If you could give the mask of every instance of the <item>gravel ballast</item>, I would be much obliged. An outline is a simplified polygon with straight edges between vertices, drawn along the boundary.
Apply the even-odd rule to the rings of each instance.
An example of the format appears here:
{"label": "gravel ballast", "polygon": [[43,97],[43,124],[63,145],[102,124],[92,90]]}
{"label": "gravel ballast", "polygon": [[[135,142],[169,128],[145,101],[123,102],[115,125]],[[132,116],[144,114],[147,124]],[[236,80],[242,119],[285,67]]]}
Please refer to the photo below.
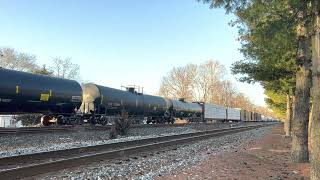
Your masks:
{"label": "gravel ballast", "polygon": [[131,128],[127,136],[120,136],[116,139],[110,139],[109,136],[110,130],[85,130],[83,127],[78,130],[67,132],[61,132],[34,134],[28,134],[10,135],[0,136],[0,157],[5,157],[12,156],[42,152],[74,148],[86,146],[90,146],[111,143],[123,141],[128,141],[159,136],[189,133],[205,130],[230,127],[230,124],[212,124],[208,125],[204,124],[190,124],[182,126],[174,127],[175,126],[159,127],[135,128]]}
{"label": "gravel ballast", "polygon": [[188,168],[201,162],[207,159],[209,155],[239,150],[239,149],[248,147],[253,141],[271,132],[272,126],[252,130],[210,139],[187,145],[181,146],[174,150],[167,150],[167,151],[145,156],[138,155],[130,158],[130,159],[117,160],[112,162],[107,161],[90,165],[85,167],[74,168],[70,170],[65,170],[51,174],[43,175],[38,178],[45,179],[119,179],[153,179],[157,177],[171,174],[185,168]]}

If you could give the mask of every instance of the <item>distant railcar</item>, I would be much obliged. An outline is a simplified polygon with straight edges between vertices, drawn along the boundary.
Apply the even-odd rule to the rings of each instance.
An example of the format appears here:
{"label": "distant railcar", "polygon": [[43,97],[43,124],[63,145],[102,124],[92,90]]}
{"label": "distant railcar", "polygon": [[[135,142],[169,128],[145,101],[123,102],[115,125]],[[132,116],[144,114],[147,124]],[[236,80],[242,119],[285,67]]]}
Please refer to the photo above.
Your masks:
{"label": "distant railcar", "polygon": [[254,119],[254,121],[262,121],[262,119],[261,114],[260,114],[256,112],[253,113]]}
{"label": "distant railcar", "polygon": [[252,112],[247,110],[241,109],[241,119],[240,117],[241,121],[253,121],[254,120],[253,113]]}
{"label": "distant railcar", "polygon": [[227,110],[227,120],[230,121],[240,121],[241,119],[241,111],[240,109],[230,108],[225,109]]}
{"label": "distant railcar", "polygon": [[250,111],[246,111],[247,117],[247,121],[253,121],[253,113]]}
{"label": "distant railcar", "polygon": [[247,117],[246,110],[242,109],[240,111],[240,117],[241,121],[247,121]]}
{"label": "distant railcar", "polygon": [[193,103],[185,102],[185,101],[181,99],[182,100],[171,100],[172,104],[172,113],[175,118],[194,118],[192,121],[196,119],[200,120],[202,116],[202,107],[201,105],[197,103]]}
{"label": "distant railcar", "polygon": [[209,121],[207,120],[213,121],[211,120],[223,121],[227,119],[227,117],[226,108],[224,106],[212,104],[206,103],[204,103],[203,106],[203,116],[205,121]]}

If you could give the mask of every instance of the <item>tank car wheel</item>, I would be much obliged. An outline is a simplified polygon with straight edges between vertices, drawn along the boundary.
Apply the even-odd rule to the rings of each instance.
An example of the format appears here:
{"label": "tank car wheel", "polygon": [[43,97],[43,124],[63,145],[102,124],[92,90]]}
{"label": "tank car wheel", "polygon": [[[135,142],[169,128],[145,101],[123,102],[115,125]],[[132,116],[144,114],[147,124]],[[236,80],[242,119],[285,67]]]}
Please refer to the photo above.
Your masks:
{"label": "tank car wheel", "polygon": [[44,126],[49,126],[53,123],[49,121],[53,118],[47,115],[45,115],[41,117],[41,124]]}
{"label": "tank car wheel", "polygon": [[146,124],[150,124],[152,122],[152,118],[148,117],[147,116],[145,120]]}
{"label": "tank car wheel", "polygon": [[169,121],[169,123],[174,124],[175,122],[175,118],[171,117]]}
{"label": "tank car wheel", "polygon": [[57,117],[57,124],[59,125],[61,125],[65,124],[64,119],[65,118],[61,115]]}
{"label": "tank car wheel", "polygon": [[96,117],[92,116],[91,116],[89,120],[91,125],[94,126],[98,123],[97,122]]}
{"label": "tank car wheel", "polygon": [[108,118],[103,116],[101,116],[100,119],[100,124],[104,126],[108,124]]}

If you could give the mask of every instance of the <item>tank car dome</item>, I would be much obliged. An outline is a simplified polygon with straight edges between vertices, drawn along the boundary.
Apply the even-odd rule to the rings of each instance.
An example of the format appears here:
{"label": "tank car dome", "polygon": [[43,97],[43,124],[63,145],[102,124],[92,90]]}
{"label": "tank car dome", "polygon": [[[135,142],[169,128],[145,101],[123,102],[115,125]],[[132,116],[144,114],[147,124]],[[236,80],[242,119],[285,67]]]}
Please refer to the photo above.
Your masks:
{"label": "tank car dome", "polygon": [[101,98],[101,96],[100,92],[98,88],[95,84],[92,83],[82,84],[83,97],[83,101],[81,107],[81,112],[84,113],[89,113],[94,111],[95,109],[94,104],[97,100]]}

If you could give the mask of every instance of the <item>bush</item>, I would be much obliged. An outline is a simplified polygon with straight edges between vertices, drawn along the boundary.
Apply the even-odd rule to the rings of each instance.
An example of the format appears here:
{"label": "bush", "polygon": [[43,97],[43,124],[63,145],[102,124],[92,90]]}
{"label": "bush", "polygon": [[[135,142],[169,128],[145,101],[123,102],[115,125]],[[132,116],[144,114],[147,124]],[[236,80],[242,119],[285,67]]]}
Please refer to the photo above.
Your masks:
{"label": "bush", "polygon": [[117,134],[122,136],[127,135],[128,132],[130,128],[130,121],[128,119],[122,118],[120,118],[116,120],[115,123],[115,130]]}
{"label": "bush", "polygon": [[127,119],[120,118],[120,119],[115,120],[114,128],[113,126],[109,134],[109,138],[112,139],[118,138],[117,137],[118,135],[123,136],[127,135],[128,131],[129,131],[130,127],[131,124],[129,120]]}
{"label": "bush", "polygon": [[114,123],[115,123],[113,128],[111,130],[109,134],[109,136],[112,140],[113,139],[117,137],[117,135],[123,136],[127,135],[128,132],[130,128],[131,124],[131,122],[128,117],[128,113],[122,110],[121,117],[115,120]]}
{"label": "bush", "polygon": [[113,127],[110,132],[109,134],[109,138],[112,139],[113,139],[117,138],[117,134],[115,128]]}

